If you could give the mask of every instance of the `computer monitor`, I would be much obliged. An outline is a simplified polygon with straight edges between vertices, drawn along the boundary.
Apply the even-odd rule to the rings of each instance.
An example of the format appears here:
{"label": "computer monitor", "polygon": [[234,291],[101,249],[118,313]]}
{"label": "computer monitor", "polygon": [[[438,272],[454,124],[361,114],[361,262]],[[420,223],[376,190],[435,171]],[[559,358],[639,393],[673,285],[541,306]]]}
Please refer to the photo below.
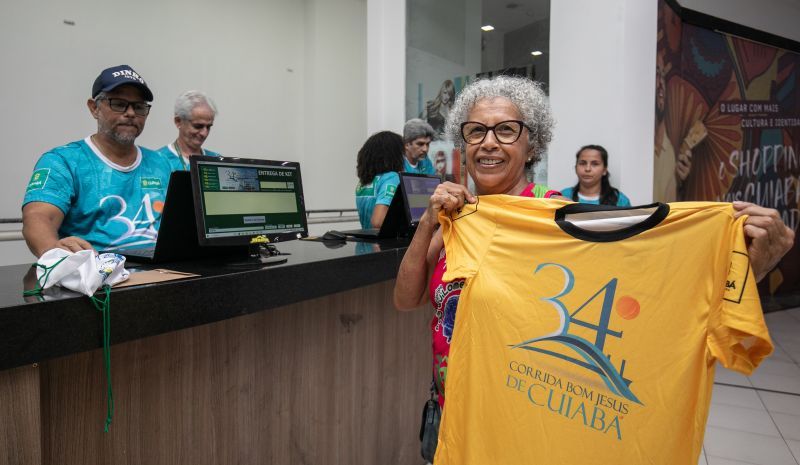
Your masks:
{"label": "computer monitor", "polygon": [[308,236],[307,224],[299,163],[295,162],[223,157],[194,156],[189,159],[199,244],[205,246],[248,245],[255,236],[265,236],[272,243]]}
{"label": "computer monitor", "polygon": [[405,198],[406,216],[410,227],[415,228],[429,204],[430,198],[436,188],[441,182],[439,176],[431,176],[418,174],[402,173],[401,176],[403,194]]}

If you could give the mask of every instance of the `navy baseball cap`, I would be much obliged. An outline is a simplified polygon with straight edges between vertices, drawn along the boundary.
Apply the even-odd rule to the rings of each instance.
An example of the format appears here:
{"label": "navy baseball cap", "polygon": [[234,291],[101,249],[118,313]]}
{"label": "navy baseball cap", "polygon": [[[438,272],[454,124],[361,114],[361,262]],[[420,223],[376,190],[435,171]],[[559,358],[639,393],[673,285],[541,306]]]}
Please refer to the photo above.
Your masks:
{"label": "navy baseball cap", "polygon": [[103,70],[96,79],[92,87],[92,98],[95,98],[99,93],[111,91],[117,87],[125,84],[137,86],[144,92],[145,101],[153,101],[153,95],[142,77],[137,73],[128,65],[120,65]]}

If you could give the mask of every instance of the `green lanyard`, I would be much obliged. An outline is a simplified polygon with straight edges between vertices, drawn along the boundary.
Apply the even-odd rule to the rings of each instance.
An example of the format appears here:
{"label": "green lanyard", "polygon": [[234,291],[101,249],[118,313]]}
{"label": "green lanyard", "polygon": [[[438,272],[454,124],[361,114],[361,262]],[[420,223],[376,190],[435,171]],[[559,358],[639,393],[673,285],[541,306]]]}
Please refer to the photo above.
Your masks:
{"label": "green lanyard", "polygon": [[110,298],[111,288],[107,284],[102,287],[104,293],[104,297],[100,298],[93,296],[89,297],[96,309],[102,313],[103,317],[103,353],[107,382],[107,413],[104,428],[104,432],[108,432],[113,418],[114,410],[114,401],[112,385],[111,370],[110,335],[111,330],[110,325]]}
{"label": "green lanyard", "polygon": [[[182,152],[178,144],[178,143],[177,139],[173,144],[175,151],[177,154],[181,162],[182,166],[184,170],[188,170],[189,168],[187,163],[182,154]],[[201,151],[200,155],[205,155],[205,151],[201,147]]]}
{"label": "green lanyard", "polygon": [[184,170],[188,170],[188,167],[185,161],[180,148],[178,144],[177,139],[173,144],[175,151],[176,152]]}
{"label": "green lanyard", "polygon": [[[102,313],[103,317],[103,349],[104,363],[107,381],[107,412],[104,429],[104,432],[108,432],[113,418],[114,410],[114,404],[111,374],[110,331],[110,297],[111,287],[105,284],[102,288],[105,295],[101,298],[90,296],[92,302],[96,309]],[[45,286],[53,269],[63,262],[69,256],[64,256],[52,265],[48,266],[36,263],[35,267],[44,269],[44,273],[38,278],[34,289],[22,291],[24,296],[36,296],[41,297]]]}

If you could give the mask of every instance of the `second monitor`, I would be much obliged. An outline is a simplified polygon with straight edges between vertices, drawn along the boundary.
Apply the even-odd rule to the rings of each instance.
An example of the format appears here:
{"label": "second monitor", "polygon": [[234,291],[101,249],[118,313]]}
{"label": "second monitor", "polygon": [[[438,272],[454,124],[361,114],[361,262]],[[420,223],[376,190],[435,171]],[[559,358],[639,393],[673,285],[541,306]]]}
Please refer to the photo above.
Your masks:
{"label": "second monitor", "polygon": [[192,156],[190,162],[199,243],[204,246],[225,245],[246,245],[259,236],[265,236],[270,243],[300,238],[308,234],[299,162],[294,162],[223,157]]}

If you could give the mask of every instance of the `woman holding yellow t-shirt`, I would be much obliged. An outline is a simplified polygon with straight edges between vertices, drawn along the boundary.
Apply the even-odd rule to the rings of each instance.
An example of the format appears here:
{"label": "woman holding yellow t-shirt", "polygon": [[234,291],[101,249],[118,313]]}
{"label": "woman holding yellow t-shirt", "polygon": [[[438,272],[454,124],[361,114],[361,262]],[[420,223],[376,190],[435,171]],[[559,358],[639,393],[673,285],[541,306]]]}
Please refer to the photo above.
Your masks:
{"label": "woman holding yellow t-shirt", "polygon": [[[547,148],[552,136],[553,120],[545,93],[538,84],[524,78],[504,76],[472,82],[459,94],[448,117],[446,134],[465,155],[466,167],[478,195],[503,194],[548,198],[558,193],[528,181],[527,173]],[[433,376],[440,405],[444,405],[448,356],[456,315],[456,308],[463,281],[444,282],[441,278],[446,265],[442,235],[438,227],[438,214],[442,210],[448,214],[468,203],[476,203],[476,196],[463,185],[445,182],[437,187],[422,218],[400,266],[394,291],[394,304],[398,310],[416,309],[429,298],[435,309],[431,324],[433,340]],[[740,201],[734,204],[738,216],[750,215],[745,224],[745,234],[749,237],[748,251],[753,269],[758,279],[762,278],[792,246],[795,235],[780,219],[776,211]]]}
{"label": "woman holding yellow t-shirt", "polygon": [[[550,140],[553,122],[546,96],[538,84],[524,78],[499,76],[493,79],[477,81],[463,90],[452,108],[445,128],[446,134],[465,155],[467,169],[479,195],[494,194],[506,194],[533,197],[549,197],[558,193],[543,186],[529,182],[526,175],[539,159]],[[455,317],[456,305],[463,281],[443,282],[441,278],[446,266],[441,232],[436,229],[438,225],[437,215],[440,210],[450,211],[463,205],[467,202],[474,203],[476,198],[462,185],[446,182],[438,186],[430,201],[429,208],[421,218],[418,228],[401,264],[394,293],[395,307],[405,310],[416,308],[429,298],[435,309],[431,325],[433,344],[433,376],[440,405],[444,405],[445,383],[450,343]]]}

